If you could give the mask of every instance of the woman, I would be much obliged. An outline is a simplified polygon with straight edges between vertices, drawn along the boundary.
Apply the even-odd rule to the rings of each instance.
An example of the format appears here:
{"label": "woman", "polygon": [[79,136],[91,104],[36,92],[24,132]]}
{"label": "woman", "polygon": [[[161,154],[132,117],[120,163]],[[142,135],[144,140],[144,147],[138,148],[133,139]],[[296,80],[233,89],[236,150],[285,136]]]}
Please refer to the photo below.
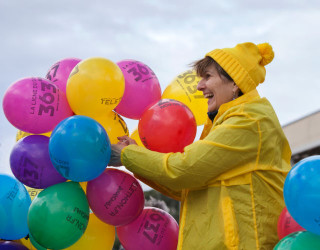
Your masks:
{"label": "woman", "polygon": [[282,191],[285,178],[290,168],[291,150],[274,111],[268,100],[259,96],[256,87],[264,81],[266,71],[264,66],[272,61],[274,54],[271,46],[267,43],[258,45],[251,43],[242,43],[233,48],[217,49],[208,53],[205,58],[198,61],[194,64],[194,68],[202,78],[197,87],[208,100],[208,114],[210,118],[205,126],[200,140],[186,147],[183,153],[159,153],[137,146],[133,140],[127,137],[121,137],[118,145],[112,145],[112,159],[109,165],[123,165],[140,179],[150,186],[171,197],[181,201],[179,242],[178,249],[272,249],[278,241],[277,234],[277,224],[278,218],[284,206]]}

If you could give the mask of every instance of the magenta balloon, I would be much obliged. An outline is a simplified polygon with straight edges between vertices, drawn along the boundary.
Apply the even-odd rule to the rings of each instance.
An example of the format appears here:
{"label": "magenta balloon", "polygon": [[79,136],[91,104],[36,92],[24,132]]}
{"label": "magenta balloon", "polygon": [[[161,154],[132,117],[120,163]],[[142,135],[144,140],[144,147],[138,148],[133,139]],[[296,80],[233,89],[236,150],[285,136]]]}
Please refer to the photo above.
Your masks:
{"label": "magenta balloon", "polygon": [[11,169],[16,178],[21,182],[26,185],[33,188],[40,189],[44,189],[50,186],[59,183],[67,181],[56,169],[53,165],[50,159],[48,146],[49,144],[49,137],[41,135],[30,135],[19,140],[14,146],[11,152],[10,159],[10,163]]}
{"label": "magenta balloon", "polygon": [[128,225],[122,226],[116,228],[118,237],[121,243],[126,250],[138,250],[142,249],[163,250],[176,250],[178,241],[179,230],[179,226],[175,220],[171,215],[164,211],[160,209],[151,207],[146,207],[143,211],[138,218]]}
{"label": "magenta balloon", "polygon": [[144,196],[143,191],[138,181],[130,174],[120,170],[109,168],[104,171],[99,177],[87,183],[87,196],[90,207],[96,216],[101,220],[110,225],[118,226],[127,224],[137,218],[142,211],[144,206]]}
{"label": "magenta balloon", "polygon": [[39,134],[48,132],[53,130],[54,128],[59,122],[73,114],[65,95],[59,88],[48,80],[43,78],[32,78],[30,77],[21,79],[13,83],[6,91],[3,100],[3,109],[6,117],[11,124],[20,130],[34,134]]}
{"label": "magenta balloon", "polygon": [[76,58],[67,58],[57,62],[53,65],[51,67],[48,71],[47,76],[46,74],[46,79],[50,80],[53,83],[57,85],[59,89],[65,93],[66,93],[66,89],[67,81],[71,72],[73,69],[81,60]]}
{"label": "magenta balloon", "polygon": [[161,99],[161,88],[158,80],[155,74],[148,66],[141,62],[133,60],[124,60],[117,63],[121,70],[124,76],[125,80],[125,89],[124,94],[121,101],[115,109],[116,112],[125,117],[132,119],[139,119],[144,111],[150,106],[157,102]]}

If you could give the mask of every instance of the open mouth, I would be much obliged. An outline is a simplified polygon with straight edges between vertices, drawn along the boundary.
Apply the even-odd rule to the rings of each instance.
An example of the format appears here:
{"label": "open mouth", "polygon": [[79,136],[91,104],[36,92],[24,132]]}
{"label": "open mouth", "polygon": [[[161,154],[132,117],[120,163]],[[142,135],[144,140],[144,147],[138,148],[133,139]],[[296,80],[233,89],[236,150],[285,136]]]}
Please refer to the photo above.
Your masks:
{"label": "open mouth", "polygon": [[214,95],[210,93],[206,94],[204,94],[204,97],[208,99],[211,99]]}

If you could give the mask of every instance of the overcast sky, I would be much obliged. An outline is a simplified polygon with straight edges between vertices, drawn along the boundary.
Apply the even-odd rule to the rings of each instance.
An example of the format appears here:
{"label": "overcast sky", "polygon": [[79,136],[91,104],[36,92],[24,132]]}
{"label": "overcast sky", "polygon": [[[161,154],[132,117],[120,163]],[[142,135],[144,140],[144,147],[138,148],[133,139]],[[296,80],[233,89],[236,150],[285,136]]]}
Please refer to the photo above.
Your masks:
{"label": "overcast sky", "polygon": [[[275,59],[267,67],[266,81],[258,87],[259,94],[268,98],[273,105],[282,125],[286,124],[320,109],[319,59],[320,55],[320,0],[271,0],[267,1],[245,0],[225,0],[221,1],[205,0],[200,1],[178,0],[109,1],[59,0],[52,1],[36,0],[28,1],[0,0],[0,90],[1,104],[6,89],[15,81],[23,77],[36,76],[44,77],[51,65],[64,58],[73,57],[84,59],[97,56],[106,58],[115,62],[126,59],[134,59],[145,63],[156,73],[163,91],[173,78],[188,68],[188,64],[203,57],[206,53],[216,48],[234,47],[237,43],[248,42],[260,43],[268,42],[274,47]],[[0,112],[0,172],[10,173],[9,156],[14,143],[17,130],[6,120],[1,107]],[[137,126],[137,122],[127,121],[130,132]]]}

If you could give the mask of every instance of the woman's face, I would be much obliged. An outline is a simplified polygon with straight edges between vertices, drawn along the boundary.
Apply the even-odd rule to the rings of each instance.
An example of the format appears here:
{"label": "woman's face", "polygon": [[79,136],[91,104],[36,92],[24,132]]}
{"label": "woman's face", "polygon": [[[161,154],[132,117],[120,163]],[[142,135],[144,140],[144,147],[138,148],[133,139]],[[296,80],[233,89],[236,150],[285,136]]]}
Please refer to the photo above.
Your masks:
{"label": "woman's face", "polygon": [[208,99],[208,112],[217,111],[221,105],[228,102],[233,100],[234,94],[238,92],[238,88],[236,84],[232,81],[227,80],[224,76],[220,76],[218,72],[215,67],[212,65],[207,68],[203,77],[199,82],[197,88],[198,90],[203,92],[204,97]]}

